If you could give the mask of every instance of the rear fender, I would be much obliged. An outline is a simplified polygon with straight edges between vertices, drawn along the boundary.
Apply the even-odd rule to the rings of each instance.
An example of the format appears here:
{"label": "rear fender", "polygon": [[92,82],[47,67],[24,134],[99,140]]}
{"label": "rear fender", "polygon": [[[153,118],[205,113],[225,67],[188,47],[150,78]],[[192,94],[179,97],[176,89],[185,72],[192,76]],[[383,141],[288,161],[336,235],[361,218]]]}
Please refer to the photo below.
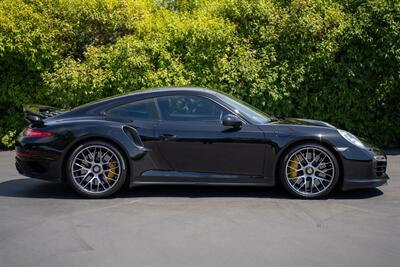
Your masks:
{"label": "rear fender", "polygon": [[[124,131],[124,127],[130,127],[125,125],[112,126],[108,125],[103,127],[98,125],[92,129],[85,128],[85,133],[80,134],[75,138],[73,142],[69,144],[66,150],[68,151],[74,146],[78,143],[81,143],[86,140],[99,138],[102,139],[107,139],[119,145],[120,148],[124,150],[125,155],[130,159],[135,160],[141,158],[148,151],[142,146],[136,144],[132,137],[128,135],[126,131]],[[138,135],[136,138],[140,138]]]}
{"label": "rear fender", "polygon": [[[94,122],[90,121],[85,122],[84,125],[80,125],[75,122],[73,125],[64,125],[64,127],[69,130],[63,135],[64,137],[60,145],[64,147],[61,159],[61,161],[64,165],[70,154],[79,145],[87,141],[99,139],[116,144],[122,151],[121,152],[127,157],[129,169],[133,171],[133,161],[142,158],[147,152],[146,148],[135,143],[135,140],[127,132],[124,128],[129,126],[118,123],[103,122],[99,120]],[[140,140],[139,136],[135,137]]]}

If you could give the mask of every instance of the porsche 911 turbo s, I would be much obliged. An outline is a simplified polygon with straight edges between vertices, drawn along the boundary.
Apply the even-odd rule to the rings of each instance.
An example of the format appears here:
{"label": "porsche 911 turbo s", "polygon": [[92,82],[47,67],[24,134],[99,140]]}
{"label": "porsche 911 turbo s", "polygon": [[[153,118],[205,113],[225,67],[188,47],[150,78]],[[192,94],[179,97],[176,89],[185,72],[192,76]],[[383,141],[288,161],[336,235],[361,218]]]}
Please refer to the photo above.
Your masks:
{"label": "porsche 911 turbo s", "polygon": [[327,195],[335,188],[346,190],[357,188],[377,187],[386,183],[389,178],[386,173],[387,160],[383,151],[347,132],[324,122],[316,120],[272,117],[226,94],[202,88],[163,88],[142,91],[106,99],[69,110],[61,110],[46,106],[32,105],[23,107],[31,125],[20,133],[16,147],[16,168],[23,175],[40,179],[67,182],[81,195],[91,198],[102,198],[114,194],[125,184],[132,186],[151,184],[253,185],[270,186],[281,183],[289,193],[302,198],[317,198]]}

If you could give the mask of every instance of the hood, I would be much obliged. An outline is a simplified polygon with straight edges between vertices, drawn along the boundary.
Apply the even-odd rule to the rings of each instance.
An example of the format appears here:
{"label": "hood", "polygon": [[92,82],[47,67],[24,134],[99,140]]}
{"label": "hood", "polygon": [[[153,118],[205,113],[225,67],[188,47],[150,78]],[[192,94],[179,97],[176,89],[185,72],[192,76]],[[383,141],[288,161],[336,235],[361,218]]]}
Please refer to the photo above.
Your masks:
{"label": "hood", "polygon": [[291,126],[289,125],[304,126],[314,126],[321,127],[332,128],[336,129],[337,128],[330,124],[322,121],[316,120],[307,119],[293,118],[278,118],[272,122],[272,124],[279,125],[286,125]]}

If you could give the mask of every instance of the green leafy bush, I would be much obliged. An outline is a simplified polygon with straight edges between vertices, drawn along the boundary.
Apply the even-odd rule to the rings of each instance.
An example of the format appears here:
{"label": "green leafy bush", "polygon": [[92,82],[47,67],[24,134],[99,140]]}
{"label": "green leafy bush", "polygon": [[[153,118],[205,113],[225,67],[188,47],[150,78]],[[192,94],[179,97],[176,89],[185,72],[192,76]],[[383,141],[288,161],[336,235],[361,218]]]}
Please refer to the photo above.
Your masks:
{"label": "green leafy bush", "polygon": [[339,0],[335,1],[233,0],[179,0],[175,1],[161,0],[31,0],[2,0],[0,7],[0,137],[12,130],[18,130],[25,124],[21,110],[22,103],[37,103],[62,107],[71,107],[112,95],[151,87],[195,85],[218,89],[233,94],[267,112],[275,115],[321,119],[370,139],[380,145],[399,145],[400,127],[400,76],[400,2],[386,0],[364,1]]}
{"label": "green leafy bush", "polygon": [[7,148],[11,148],[15,146],[16,129],[11,131],[10,130],[7,134],[2,137],[1,141],[3,145]]}

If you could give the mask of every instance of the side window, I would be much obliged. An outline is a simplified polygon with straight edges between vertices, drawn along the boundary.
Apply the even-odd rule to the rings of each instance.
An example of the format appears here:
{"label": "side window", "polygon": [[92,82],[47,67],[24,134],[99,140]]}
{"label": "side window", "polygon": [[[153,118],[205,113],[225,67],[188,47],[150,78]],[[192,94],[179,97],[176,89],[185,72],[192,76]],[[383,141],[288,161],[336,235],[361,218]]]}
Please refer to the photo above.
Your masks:
{"label": "side window", "polygon": [[160,108],[161,116],[163,120],[174,121],[212,121],[219,122],[222,118],[224,116],[231,113],[226,109],[218,104],[206,98],[198,96],[182,95],[183,96],[178,96],[162,97],[157,99]]}
{"label": "side window", "polygon": [[158,120],[157,110],[156,108],[154,99],[145,100],[137,101],[119,106],[111,109],[107,111],[107,115],[115,117],[125,118],[135,120]]}

